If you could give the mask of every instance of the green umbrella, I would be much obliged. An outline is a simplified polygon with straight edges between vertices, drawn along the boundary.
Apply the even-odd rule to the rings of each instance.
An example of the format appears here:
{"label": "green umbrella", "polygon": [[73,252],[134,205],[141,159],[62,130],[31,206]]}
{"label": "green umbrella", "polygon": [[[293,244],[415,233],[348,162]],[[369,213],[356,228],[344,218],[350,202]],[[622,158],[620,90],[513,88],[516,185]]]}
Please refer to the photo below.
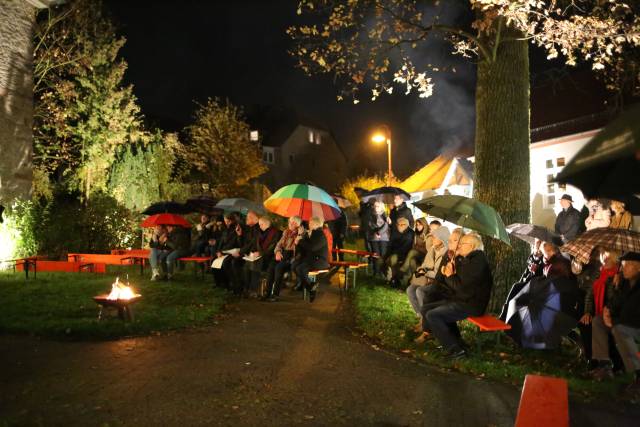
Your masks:
{"label": "green umbrella", "polygon": [[413,204],[422,210],[427,214],[472,230],[476,231],[481,234],[489,236],[501,240],[510,246],[510,239],[500,215],[490,206],[473,199],[462,196],[452,195],[440,195],[426,198]]}

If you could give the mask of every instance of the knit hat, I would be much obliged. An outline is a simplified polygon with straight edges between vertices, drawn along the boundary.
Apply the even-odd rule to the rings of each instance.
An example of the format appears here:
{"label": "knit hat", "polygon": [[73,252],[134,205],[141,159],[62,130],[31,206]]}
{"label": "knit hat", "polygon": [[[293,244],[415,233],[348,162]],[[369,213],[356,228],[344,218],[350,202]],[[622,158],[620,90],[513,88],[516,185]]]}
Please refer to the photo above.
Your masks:
{"label": "knit hat", "polygon": [[432,236],[440,240],[446,244],[448,241],[450,234],[449,230],[446,226],[443,226],[439,227],[430,233]]}

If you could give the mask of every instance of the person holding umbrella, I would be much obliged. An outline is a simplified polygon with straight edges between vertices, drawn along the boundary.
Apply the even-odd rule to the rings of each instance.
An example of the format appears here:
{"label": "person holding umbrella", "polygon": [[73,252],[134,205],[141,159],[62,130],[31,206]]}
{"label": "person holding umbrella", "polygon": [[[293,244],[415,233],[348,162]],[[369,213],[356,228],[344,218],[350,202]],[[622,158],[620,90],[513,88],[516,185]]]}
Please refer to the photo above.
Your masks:
{"label": "person holding umbrella", "polygon": [[450,360],[466,357],[465,345],[461,338],[456,322],[471,316],[483,315],[488,304],[493,283],[492,274],[486,256],[481,249],[482,241],[477,234],[471,233],[465,235],[460,239],[456,253],[456,257],[448,261],[441,269],[445,285],[451,292],[447,299],[423,306],[422,311],[424,320],[423,327],[426,332],[431,331],[442,345]]}
{"label": "person holding umbrella", "polygon": [[293,267],[295,272],[302,284],[302,288],[309,290],[310,302],[314,302],[317,292],[317,285],[311,286],[308,275],[311,270],[329,269],[328,258],[328,246],[326,238],[323,232],[323,221],[317,217],[312,217],[309,222],[309,233],[296,238],[297,251],[300,251],[300,258],[295,263]]}
{"label": "person holding umbrella", "polygon": [[367,232],[364,239],[369,243],[368,250],[378,255],[377,261],[374,257],[369,257],[369,262],[373,263],[373,272],[374,276],[380,274],[380,264],[386,256],[390,235],[389,224],[387,220],[384,203],[380,201],[375,201],[374,207],[367,220]]}
{"label": "person holding umbrella", "polygon": [[162,268],[164,276],[167,280],[172,280],[175,262],[178,258],[188,256],[190,253],[190,239],[187,231],[185,228],[174,225],[167,225],[167,235],[165,245],[170,251],[163,251],[159,256],[159,262]]}

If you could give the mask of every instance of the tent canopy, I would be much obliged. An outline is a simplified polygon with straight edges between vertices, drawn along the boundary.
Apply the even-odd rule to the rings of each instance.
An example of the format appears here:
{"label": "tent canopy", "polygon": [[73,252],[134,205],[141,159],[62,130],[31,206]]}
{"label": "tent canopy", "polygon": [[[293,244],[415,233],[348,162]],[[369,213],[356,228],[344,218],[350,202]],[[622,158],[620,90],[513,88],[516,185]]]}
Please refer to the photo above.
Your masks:
{"label": "tent canopy", "polygon": [[399,187],[410,193],[413,193],[421,191],[436,190],[453,185],[468,185],[472,184],[473,174],[473,164],[469,161],[463,158],[456,157],[454,158],[442,156],[438,156],[432,161],[420,169],[400,184]]}

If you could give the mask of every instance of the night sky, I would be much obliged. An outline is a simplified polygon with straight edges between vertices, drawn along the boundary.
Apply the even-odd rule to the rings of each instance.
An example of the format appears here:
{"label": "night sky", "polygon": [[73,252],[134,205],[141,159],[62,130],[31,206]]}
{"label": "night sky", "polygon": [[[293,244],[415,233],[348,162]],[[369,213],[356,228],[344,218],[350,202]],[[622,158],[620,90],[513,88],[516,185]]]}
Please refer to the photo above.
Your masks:
{"label": "night sky", "polygon": [[[121,52],[129,67],[126,76],[127,82],[133,84],[143,112],[150,121],[168,130],[177,130],[190,122],[196,102],[211,97],[229,98],[233,102],[244,106],[259,105],[290,107],[328,126],[351,161],[354,174],[366,169],[377,172],[386,171],[386,150],[369,142],[371,131],[379,123],[389,123],[393,134],[393,166],[395,175],[404,178],[443,151],[452,150],[471,154],[473,142],[475,66],[470,62],[451,54],[447,44],[439,41],[431,42],[425,47],[424,60],[442,66],[456,67],[456,73],[440,73],[434,76],[436,86],[432,97],[425,100],[413,95],[403,97],[401,89],[372,103],[364,95],[361,104],[336,101],[337,89],[327,77],[308,77],[294,67],[294,61],[287,52],[290,42],[285,32],[287,27],[297,22],[297,0],[260,1],[252,0],[216,1],[121,1],[107,0],[106,5],[127,42]],[[456,19],[460,12],[452,9],[450,19]]]}

